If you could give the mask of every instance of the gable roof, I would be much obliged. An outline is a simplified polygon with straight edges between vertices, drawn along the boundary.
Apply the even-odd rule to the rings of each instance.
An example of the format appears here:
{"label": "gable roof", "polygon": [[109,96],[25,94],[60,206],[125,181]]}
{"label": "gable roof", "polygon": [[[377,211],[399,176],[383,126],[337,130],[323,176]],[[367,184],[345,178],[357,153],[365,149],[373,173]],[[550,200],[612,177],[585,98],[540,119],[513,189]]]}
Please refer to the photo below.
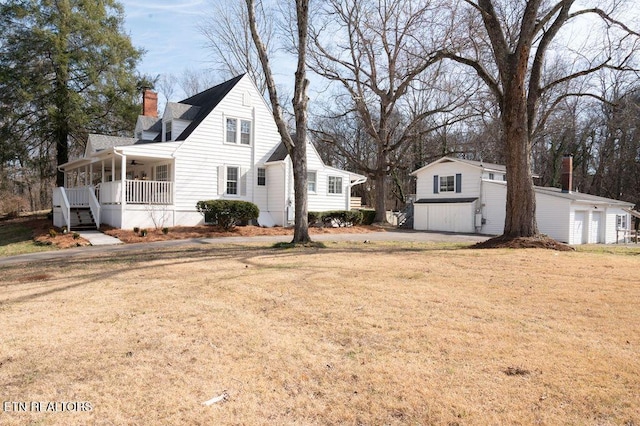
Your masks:
{"label": "gable roof", "polygon": [[168,115],[171,119],[175,119],[192,120],[196,117],[200,107],[187,104],[172,102],[168,102],[166,106],[164,115],[167,116]]}
{"label": "gable roof", "polygon": [[179,104],[183,104],[195,107],[198,107],[198,111],[189,109],[194,112],[192,121],[185,129],[175,140],[178,141],[184,141],[198,126],[208,115],[236,85],[246,74],[242,74],[236,77],[179,102]]}
{"label": "gable roof", "polygon": [[445,156],[426,165],[412,172],[411,175],[416,175],[424,170],[437,164],[448,162],[456,162],[469,165],[475,167],[486,170],[491,171],[506,173],[506,166],[497,164],[471,160],[463,159],[452,157]]}
{"label": "gable roof", "polygon": [[156,132],[161,132],[162,128],[162,123],[160,118],[141,115],[138,116],[138,121],[143,131]]}

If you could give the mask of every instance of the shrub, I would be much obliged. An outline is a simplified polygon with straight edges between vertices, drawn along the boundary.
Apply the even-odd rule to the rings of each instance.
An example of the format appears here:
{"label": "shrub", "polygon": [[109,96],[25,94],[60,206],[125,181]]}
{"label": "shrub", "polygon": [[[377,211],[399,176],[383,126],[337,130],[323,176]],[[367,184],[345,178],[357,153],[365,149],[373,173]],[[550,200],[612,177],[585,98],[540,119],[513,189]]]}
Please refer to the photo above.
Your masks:
{"label": "shrub", "polygon": [[74,239],[78,239],[80,238],[80,234],[76,232],[75,231],[72,235],[73,240]]}
{"label": "shrub", "polygon": [[169,228],[167,227],[163,227],[162,229],[162,233],[165,235],[167,235],[169,232]]}
{"label": "shrub", "polygon": [[138,233],[140,230],[140,228],[138,227],[134,227],[133,230],[134,233]]}
{"label": "shrub", "polygon": [[322,224],[323,212],[313,212],[309,211],[308,214],[308,225],[310,226],[314,226]]}
{"label": "shrub", "polygon": [[208,200],[206,201],[198,201],[196,205],[197,210],[204,215],[205,223],[217,224],[225,230],[229,230],[240,223],[258,219],[259,214],[259,208],[253,203],[244,201],[230,200]]}
{"label": "shrub", "polygon": [[146,237],[148,233],[149,232],[145,229],[141,229],[140,232],[140,236],[142,237]]}
{"label": "shrub", "polygon": [[374,223],[376,214],[375,210],[360,210],[363,216],[362,223],[362,224],[366,225],[370,225]]}
{"label": "shrub", "polygon": [[322,218],[322,222],[326,225],[331,226],[337,225],[339,227],[344,227],[356,225],[361,224],[363,219],[363,215],[361,211],[355,210],[340,210],[334,211],[323,212]]}
{"label": "shrub", "polygon": [[49,228],[49,233],[50,237],[55,238],[57,235],[58,234],[56,230],[52,228],[50,230]]}

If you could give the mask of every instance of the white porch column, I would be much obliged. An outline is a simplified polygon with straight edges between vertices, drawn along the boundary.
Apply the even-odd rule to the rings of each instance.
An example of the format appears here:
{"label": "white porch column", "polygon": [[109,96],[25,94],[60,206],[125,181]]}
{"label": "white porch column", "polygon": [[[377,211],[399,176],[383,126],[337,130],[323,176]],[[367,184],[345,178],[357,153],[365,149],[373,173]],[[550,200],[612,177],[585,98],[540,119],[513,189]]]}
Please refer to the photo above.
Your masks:
{"label": "white porch column", "polygon": [[111,182],[115,181],[115,156],[114,156],[110,159],[112,160],[111,163],[112,163],[111,166],[112,173],[111,174]]}
{"label": "white porch column", "polygon": [[121,201],[123,208],[126,203],[126,171],[126,155],[122,154],[121,161],[121,171],[122,193],[122,199]]}
{"label": "white porch column", "polygon": [[101,183],[104,183],[105,181],[105,169],[104,160],[101,160]]}

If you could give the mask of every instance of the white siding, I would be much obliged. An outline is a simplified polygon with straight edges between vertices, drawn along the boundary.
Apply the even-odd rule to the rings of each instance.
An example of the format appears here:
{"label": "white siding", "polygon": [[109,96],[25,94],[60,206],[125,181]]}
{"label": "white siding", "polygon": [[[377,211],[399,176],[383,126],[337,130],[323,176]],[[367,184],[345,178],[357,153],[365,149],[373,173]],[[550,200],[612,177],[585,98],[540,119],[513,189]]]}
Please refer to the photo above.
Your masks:
{"label": "white siding", "polygon": [[285,209],[286,203],[285,195],[286,195],[285,189],[287,184],[286,179],[285,162],[280,162],[278,163],[267,165],[266,172],[267,188],[268,194],[266,200],[266,209],[271,215],[276,225],[282,226],[286,225]]}
{"label": "white siding", "polygon": [[[444,161],[425,168],[417,174],[416,199],[447,198],[461,198],[478,197],[480,190],[480,180],[481,172],[479,168],[468,164],[454,161]],[[433,188],[434,176],[454,176],[459,173],[461,174],[461,193],[452,192],[434,193]]]}
{"label": "white siding", "polygon": [[171,140],[176,140],[191,122],[186,120],[174,119],[172,121],[172,129]]}
{"label": "white siding", "polygon": [[[262,212],[268,210],[264,193],[256,197],[256,168],[268,158],[268,154],[280,143],[280,138],[270,112],[249,78],[245,76],[236,85],[218,105],[199,125],[176,152],[176,208],[187,212],[195,209],[196,201],[207,199],[229,198],[255,202]],[[236,166],[246,170],[247,191],[245,195],[232,196],[218,195],[218,166]],[[252,142],[251,146],[225,143],[225,121],[227,117],[252,121]],[[246,93],[251,93],[251,98],[258,100],[247,106],[242,103]]]}
{"label": "white siding", "polygon": [[566,243],[570,242],[571,227],[570,214],[571,203],[568,199],[546,195],[547,194],[536,193],[536,218],[538,226],[540,232],[558,241]]}
{"label": "white siding", "polygon": [[605,222],[603,225],[605,230],[605,243],[609,244],[619,242],[624,242],[624,236],[622,232],[618,233],[617,230],[616,215],[623,215],[627,217],[626,222],[629,229],[631,222],[631,218],[628,212],[619,207],[610,207],[606,209]]}
{"label": "white siding", "polygon": [[[307,151],[308,171],[316,171],[316,193],[308,193],[308,211],[315,211],[344,210],[349,210],[347,202],[350,190],[349,186],[350,182],[349,173],[341,170],[325,166],[314,147],[309,143]],[[342,194],[330,194],[328,191],[328,181],[330,176],[339,177],[342,179]]]}

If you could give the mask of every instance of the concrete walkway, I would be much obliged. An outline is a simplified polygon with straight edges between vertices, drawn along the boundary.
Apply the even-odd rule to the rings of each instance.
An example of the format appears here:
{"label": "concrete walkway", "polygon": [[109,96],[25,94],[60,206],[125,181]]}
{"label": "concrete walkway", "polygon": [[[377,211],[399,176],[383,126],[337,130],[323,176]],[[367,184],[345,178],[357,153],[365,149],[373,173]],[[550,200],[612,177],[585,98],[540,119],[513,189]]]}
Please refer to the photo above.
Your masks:
{"label": "concrete walkway", "polygon": [[101,232],[96,230],[97,231],[83,231],[79,232],[79,236],[89,241],[92,246],[102,246],[109,245],[124,244],[120,240],[114,237],[105,234]]}
{"label": "concrete walkway", "polygon": [[[73,257],[94,256],[109,253],[125,252],[139,250],[151,250],[163,248],[176,247],[200,244],[272,243],[291,241],[292,235],[276,236],[235,237],[201,238],[129,244],[122,244],[118,239],[101,234],[105,237],[112,238],[121,244],[111,243],[107,245],[98,245],[33,253],[6,257],[0,257],[0,266],[28,262],[34,262],[68,258]],[[478,235],[468,235],[393,229],[389,229],[383,232],[360,233],[354,234],[324,234],[312,235],[312,240],[325,242],[338,241],[366,242],[387,241],[410,242],[432,242],[473,243],[486,240],[490,236]],[[82,232],[81,236],[91,241],[89,238],[85,237]]]}

